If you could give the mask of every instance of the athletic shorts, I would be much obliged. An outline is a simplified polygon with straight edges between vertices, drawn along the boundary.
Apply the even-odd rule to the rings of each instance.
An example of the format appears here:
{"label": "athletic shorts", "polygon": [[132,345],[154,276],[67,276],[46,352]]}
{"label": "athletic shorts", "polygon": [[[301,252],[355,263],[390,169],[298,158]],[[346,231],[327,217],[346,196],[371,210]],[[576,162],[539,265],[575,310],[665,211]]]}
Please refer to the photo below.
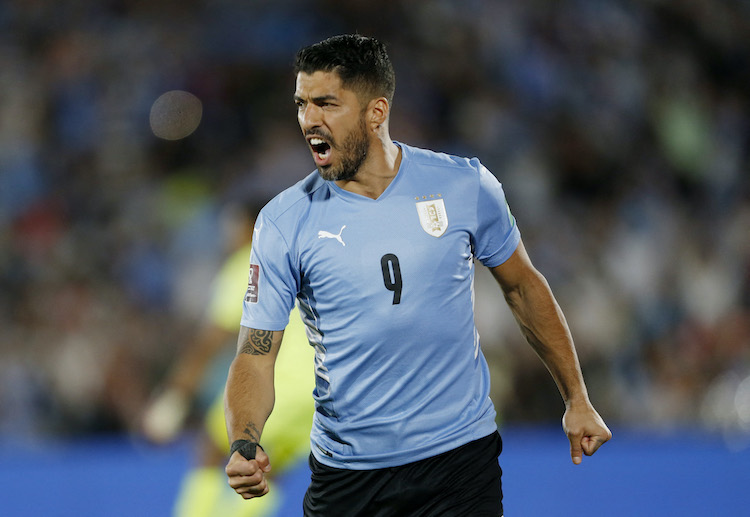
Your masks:
{"label": "athletic shorts", "polygon": [[495,433],[434,457],[396,467],[367,470],[350,470],[334,468],[321,464],[310,454],[311,482],[305,495],[303,504],[305,517],[499,517],[503,516],[501,477],[502,473],[498,463],[498,457],[503,446],[499,433]]}

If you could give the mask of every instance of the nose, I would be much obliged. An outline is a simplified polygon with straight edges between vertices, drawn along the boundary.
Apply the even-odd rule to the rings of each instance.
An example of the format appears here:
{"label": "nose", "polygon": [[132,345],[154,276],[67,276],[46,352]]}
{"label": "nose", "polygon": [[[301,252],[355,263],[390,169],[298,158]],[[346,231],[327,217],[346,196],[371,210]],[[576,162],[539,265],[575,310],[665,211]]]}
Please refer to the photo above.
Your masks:
{"label": "nose", "polygon": [[322,111],[320,107],[312,103],[307,103],[304,107],[299,109],[298,118],[299,123],[302,130],[306,130],[321,126],[322,124]]}

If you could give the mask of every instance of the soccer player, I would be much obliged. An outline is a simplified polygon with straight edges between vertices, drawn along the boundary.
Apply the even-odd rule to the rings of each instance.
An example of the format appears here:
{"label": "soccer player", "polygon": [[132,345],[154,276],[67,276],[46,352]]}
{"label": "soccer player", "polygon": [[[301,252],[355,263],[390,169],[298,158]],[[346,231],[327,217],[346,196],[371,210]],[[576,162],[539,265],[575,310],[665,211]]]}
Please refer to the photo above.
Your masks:
{"label": "soccer player", "polygon": [[297,118],[318,170],[267,203],[256,222],[248,291],[245,299],[237,354],[230,368],[226,390],[226,414],[232,454],[226,467],[230,485],[245,499],[266,495],[271,458],[261,446],[265,423],[274,405],[273,368],[289,313],[296,300],[316,355],[315,415],[311,435],[311,481],[304,499],[304,516],[502,516],[501,472],[497,459],[502,447],[489,394],[490,378],[473,319],[473,280],[475,259],[491,270],[526,338],[550,371],[566,404],[562,424],[569,439],[572,461],[578,464],[612,436],[590,402],[569,329],[544,277],[534,268],[526,252],[500,183],[478,160],[440,154],[390,140],[389,119],[395,86],[394,72],[384,46],[376,40],[355,34],[334,37],[300,50],[295,61]]}

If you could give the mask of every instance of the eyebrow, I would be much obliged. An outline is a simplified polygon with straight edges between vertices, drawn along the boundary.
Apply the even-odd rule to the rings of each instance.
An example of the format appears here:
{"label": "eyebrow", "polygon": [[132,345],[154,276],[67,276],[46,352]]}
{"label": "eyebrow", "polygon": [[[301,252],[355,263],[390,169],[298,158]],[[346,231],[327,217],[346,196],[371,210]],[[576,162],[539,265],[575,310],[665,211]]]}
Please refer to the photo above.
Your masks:
{"label": "eyebrow", "polygon": [[[311,99],[313,103],[317,104],[334,100],[336,101],[340,100],[334,95],[324,95],[322,96],[315,97]],[[303,102],[306,100],[296,94],[292,97],[294,102]]]}

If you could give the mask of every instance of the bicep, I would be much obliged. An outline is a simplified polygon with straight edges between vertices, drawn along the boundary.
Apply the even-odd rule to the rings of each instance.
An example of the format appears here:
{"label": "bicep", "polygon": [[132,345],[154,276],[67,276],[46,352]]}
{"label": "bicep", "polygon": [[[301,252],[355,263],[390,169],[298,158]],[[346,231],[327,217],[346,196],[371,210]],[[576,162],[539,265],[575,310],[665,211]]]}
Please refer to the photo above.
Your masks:
{"label": "bicep", "polygon": [[542,344],[550,342],[563,335],[568,336],[567,325],[546,279],[532,264],[521,242],[511,257],[504,263],[491,269],[493,275],[503,291],[506,301],[530,343],[539,351]]}
{"label": "bicep", "polygon": [[519,290],[524,286],[543,279],[543,278],[533,265],[525,249],[523,242],[519,241],[517,248],[509,258],[501,264],[490,269],[491,273],[502,289],[506,296],[515,291]]}
{"label": "bicep", "polygon": [[278,353],[283,337],[284,331],[273,331],[250,328],[245,326],[241,326],[238,338],[237,349],[237,355],[250,355],[262,360],[267,360],[274,361]]}

